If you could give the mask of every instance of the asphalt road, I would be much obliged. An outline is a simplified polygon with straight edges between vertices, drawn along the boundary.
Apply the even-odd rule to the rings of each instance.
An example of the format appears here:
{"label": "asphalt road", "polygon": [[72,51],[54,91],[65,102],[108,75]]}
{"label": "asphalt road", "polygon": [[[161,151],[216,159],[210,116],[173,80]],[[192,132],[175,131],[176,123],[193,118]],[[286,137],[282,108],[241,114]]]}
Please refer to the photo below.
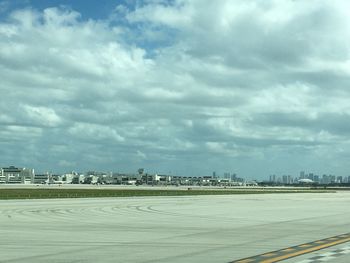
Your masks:
{"label": "asphalt road", "polygon": [[[285,194],[210,196],[151,197],[35,200],[0,200],[0,262],[65,262],[181,262],[228,262],[350,232],[350,192],[329,193]],[[350,242],[291,259],[284,262],[298,262],[326,252],[331,252],[340,247],[348,246]],[[350,254],[343,253],[335,262],[350,262]]]}

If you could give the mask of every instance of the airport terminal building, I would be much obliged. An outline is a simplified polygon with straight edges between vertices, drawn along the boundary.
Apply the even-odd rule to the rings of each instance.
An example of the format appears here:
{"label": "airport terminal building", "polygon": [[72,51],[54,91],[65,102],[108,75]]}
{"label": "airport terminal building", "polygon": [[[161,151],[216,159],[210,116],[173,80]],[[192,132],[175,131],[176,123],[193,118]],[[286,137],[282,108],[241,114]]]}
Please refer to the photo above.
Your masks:
{"label": "airport terminal building", "polygon": [[20,168],[13,166],[8,166],[10,167],[0,168],[0,183],[11,184],[13,183],[30,184],[34,183],[34,178],[35,176],[34,169],[26,168]]}

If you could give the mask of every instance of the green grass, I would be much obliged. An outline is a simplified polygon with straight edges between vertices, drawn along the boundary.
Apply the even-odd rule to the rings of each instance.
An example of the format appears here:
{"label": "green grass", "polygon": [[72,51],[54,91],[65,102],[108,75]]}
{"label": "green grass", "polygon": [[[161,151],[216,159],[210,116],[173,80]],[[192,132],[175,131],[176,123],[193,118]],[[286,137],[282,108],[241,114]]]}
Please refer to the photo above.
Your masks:
{"label": "green grass", "polygon": [[264,190],[259,189],[255,190],[235,189],[237,190],[228,189],[206,190],[198,189],[184,190],[142,189],[0,189],[0,199],[38,199],[61,198],[80,198],[103,197],[125,197],[148,196],[176,196],[199,195],[219,195],[242,194],[260,194],[283,193],[320,193],[331,192],[333,191],[317,190],[308,189],[304,190],[272,190],[270,189]]}

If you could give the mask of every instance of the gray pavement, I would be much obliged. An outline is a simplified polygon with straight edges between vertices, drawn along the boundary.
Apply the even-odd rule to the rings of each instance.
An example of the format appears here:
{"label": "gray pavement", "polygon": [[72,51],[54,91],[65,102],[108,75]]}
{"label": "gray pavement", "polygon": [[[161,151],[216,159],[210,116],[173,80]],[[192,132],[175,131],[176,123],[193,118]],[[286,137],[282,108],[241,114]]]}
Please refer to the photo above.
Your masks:
{"label": "gray pavement", "polygon": [[[225,262],[350,232],[350,211],[348,207],[350,199],[350,192],[341,192],[337,193],[283,194],[266,194],[218,196],[193,196],[171,197],[69,199],[41,200],[14,200],[0,201],[0,262],[145,262]],[[285,261],[296,262],[313,257],[315,253]],[[350,262],[350,255],[345,255],[338,259]]]}

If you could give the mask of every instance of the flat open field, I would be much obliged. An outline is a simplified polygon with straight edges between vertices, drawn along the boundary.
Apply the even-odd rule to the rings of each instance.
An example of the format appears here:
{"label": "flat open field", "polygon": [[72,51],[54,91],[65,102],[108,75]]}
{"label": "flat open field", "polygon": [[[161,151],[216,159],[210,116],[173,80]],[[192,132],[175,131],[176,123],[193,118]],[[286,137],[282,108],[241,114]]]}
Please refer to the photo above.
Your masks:
{"label": "flat open field", "polygon": [[[267,252],[350,232],[350,211],[349,206],[350,192],[339,192],[337,193],[322,193],[226,195],[170,196],[107,198],[12,200],[0,200],[0,226],[1,262],[46,262],[134,262],[138,263],[169,262],[204,262],[227,262]],[[343,254],[333,262],[349,262],[350,258]],[[311,254],[289,260],[287,262],[296,262],[315,255]]]}

